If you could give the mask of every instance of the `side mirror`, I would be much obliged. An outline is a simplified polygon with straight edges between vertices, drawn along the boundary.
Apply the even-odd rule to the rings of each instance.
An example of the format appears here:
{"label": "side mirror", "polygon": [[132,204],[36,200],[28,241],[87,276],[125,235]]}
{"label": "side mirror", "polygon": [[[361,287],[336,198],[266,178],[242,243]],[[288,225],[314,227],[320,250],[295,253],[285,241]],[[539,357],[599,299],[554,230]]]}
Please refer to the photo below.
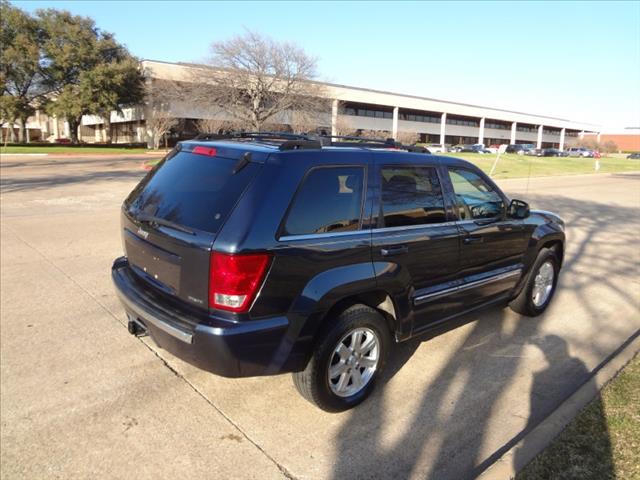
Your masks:
{"label": "side mirror", "polygon": [[530,208],[528,203],[521,200],[513,199],[510,203],[508,209],[508,213],[509,217],[519,219],[523,219],[529,217],[530,213]]}

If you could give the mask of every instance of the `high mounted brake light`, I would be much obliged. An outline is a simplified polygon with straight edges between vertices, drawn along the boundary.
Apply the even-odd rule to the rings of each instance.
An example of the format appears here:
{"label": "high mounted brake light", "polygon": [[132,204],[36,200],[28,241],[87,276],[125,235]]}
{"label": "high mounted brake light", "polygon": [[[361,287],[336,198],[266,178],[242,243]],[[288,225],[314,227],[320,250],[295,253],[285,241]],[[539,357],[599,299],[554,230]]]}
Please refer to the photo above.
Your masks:
{"label": "high mounted brake light", "polygon": [[192,153],[194,154],[198,154],[212,157],[216,156],[217,152],[216,148],[210,147],[201,146],[197,146],[193,148]]}
{"label": "high mounted brake light", "polygon": [[266,254],[259,254],[237,255],[212,252],[210,258],[209,289],[209,306],[238,313],[248,310],[262,284],[270,263],[271,257]]}

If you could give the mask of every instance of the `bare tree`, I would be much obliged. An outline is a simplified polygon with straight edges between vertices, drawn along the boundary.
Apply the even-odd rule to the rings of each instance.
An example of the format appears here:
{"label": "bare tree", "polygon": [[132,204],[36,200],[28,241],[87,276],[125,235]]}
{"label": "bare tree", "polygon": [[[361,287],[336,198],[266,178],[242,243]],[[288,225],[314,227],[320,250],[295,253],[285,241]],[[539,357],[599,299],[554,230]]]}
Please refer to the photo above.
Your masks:
{"label": "bare tree", "polygon": [[392,136],[391,132],[387,130],[360,130],[358,135],[364,138],[379,139],[386,139]]}
{"label": "bare tree", "polygon": [[147,132],[150,142],[154,149],[158,149],[164,136],[166,147],[166,135],[178,122],[177,118],[171,112],[171,108],[172,104],[183,99],[183,89],[175,82],[165,80],[149,79],[146,84],[146,88],[145,95],[146,101],[144,114]]}
{"label": "bare tree", "polygon": [[619,150],[618,146],[614,141],[610,140],[609,140],[601,144],[600,145],[600,151],[604,153],[613,153],[618,151]]}
{"label": "bare tree", "polygon": [[178,123],[178,119],[164,115],[154,115],[151,119],[146,119],[148,131],[150,131],[154,149],[159,149],[161,141],[164,138],[165,149],[167,146],[166,134]]}
{"label": "bare tree", "polygon": [[266,123],[285,124],[288,113],[295,111],[307,112],[318,110],[318,99],[326,96],[322,85],[314,82],[317,76],[316,67],[317,61],[298,47],[290,43],[281,43],[248,30],[244,35],[234,37],[229,40],[215,43],[211,46],[212,56],[209,63],[213,68],[194,68],[189,94],[191,98],[202,103],[217,106],[229,116],[254,130],[260,130]]}
{"label": "bare tree", "polygon": [[336,121],[335,127],[336,135],[341,136],[356,136],[358,131],[354,128],[353,123],[349,117],[339,112]]}
{"label": "bare tree", "polygon": [[408,132],[404,131],[402,132],[398,132],[396,140],[406,145],[415,145],[419,141],[420,137],[419,133],[412,132]]}
{"label": "bare tree", "polygon": [[605,142],[601,143],[597,141],[597,137],[593,136],[594,137],[579,139],[576,145],[594,150],[598,150],[603,153],[612,153],[618,151],[618,147],[616,143],[610,140]]}
{"label": "bare tree", "polygon": [[[289,112],[289,116],[288,123],[291,129],[295,133],[308,133],[317,131],[319,127],[323,126],[330,122],[330,108],[326,105],[322,105],[320,101],[318,101],[318,105],[314,106],[317,108],[310,108],[306,110],[294,110]],[[328,107],[320,110],[316,107],[324,107]]]}
{"label": "bare tree", "polygon": [[245,128],[239,122],[217,118],[206,118],[197,120],[196,127],[200,133],[221,133],[225,131],[233,130],[237,130]]}

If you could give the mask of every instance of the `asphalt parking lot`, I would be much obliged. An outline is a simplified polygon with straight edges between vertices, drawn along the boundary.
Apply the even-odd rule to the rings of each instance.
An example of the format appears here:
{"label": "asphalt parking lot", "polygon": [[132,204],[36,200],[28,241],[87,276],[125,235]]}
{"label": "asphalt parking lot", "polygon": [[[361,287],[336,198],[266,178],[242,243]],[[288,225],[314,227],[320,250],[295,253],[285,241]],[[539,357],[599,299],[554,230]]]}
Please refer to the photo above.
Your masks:
{"label": "asphalt parking lot", "polygon": [[567,221],[568,246],[556,298],[545,314],[537,319],[522,318],[507,309],[494,308],[465,317],[439,335],[399,345],[376,393],[356,410],[333,415],[319,411],[298,396],[288,375],[234,380],[220,378],[195,369],[159,349],[148,339],[137,339],[127,333],[125,316],[111,286],[110,265],[120,253],[119,210],[121,201],[143,174],[139,158],[34,158],[3,156],[1,163],[1,318],[0,322],[1,428],[0,464],[3,478],[423,478],[454,479],[471,478],[488,466],[502,448],[543,419],[586,380],[592,372],[640,328],[640,174],[612,174],[499,181],[508,194],[531,201],[532,207],[556,211]]}

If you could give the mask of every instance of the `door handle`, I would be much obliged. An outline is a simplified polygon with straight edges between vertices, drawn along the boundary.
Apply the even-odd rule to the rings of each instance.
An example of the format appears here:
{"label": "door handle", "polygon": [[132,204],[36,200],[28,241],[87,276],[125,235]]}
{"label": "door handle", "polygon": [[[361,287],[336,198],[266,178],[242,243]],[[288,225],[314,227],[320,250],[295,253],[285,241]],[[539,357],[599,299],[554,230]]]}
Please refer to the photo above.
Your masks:
{"label": "door handle", "polygon": [[409,250],[407,245],[400,245],[396,246],[392,246],[384,248],[381,249],[381,255],[386,257],[391,256],[404,254],[408,253],[408,249]]}
{"label": "door handle", "polygon": [[466,244],[482,243],[484,238],[480,235],[471,235],[464,238],[463,243]]}

